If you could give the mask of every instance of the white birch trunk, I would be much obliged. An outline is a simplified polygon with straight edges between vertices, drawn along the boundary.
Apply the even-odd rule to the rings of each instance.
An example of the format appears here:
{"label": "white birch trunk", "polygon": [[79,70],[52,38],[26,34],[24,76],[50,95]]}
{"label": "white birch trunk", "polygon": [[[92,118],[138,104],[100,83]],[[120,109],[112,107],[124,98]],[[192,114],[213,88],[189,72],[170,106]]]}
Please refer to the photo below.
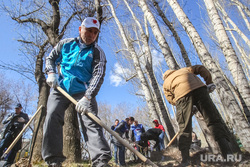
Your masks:
{"label": "white birch trunk", "polygon": [[[244,66],[243,69],[245,72],[248,78],[249,79],[250,79],[249,70],[250,64],[250,60],[242,47],[241,47],[236,38],[232,32],[231,30],[227,31],[229,32],[238,50],[240,54],[239,56],[241,57],[241,61],[242,61]],[[228,28],[226,29],[229,29],[229,26],[226,20],[225,22]]]}
{"label": "white birch trunk", "polygon": [[163,119],[160,120],[165,128],[169,138],[173,138],[175,134],[173,126],[167,113],[168,113],[168,111],[164,104],[162,95],[161,95],[159,86],[158,85],[155,75],[153,71],[152,60],[152,56],[150,48],[148,42],[148,37],[145,33],[142,26],[138,20],[134,13],[127,2],[127,0],[124,0],[124,2],[129,10],[131,14],[139,29],[141,35],[141,39],[145,50],[146,63],[146,67],[147,75],[153,89],[152,91],[155,96],[155,103],[157,107],[159,112],[158,114],[162,116]]}
{"label": "white birch trunk", "polygon": [[247,7],[238,0],[232,0],[230,1],[236,4],[236,5],[241,7],[246,13],[248,16],[249,18],[250,16],[250,10],[247,8],[249,7]]}
{"label": "white birch trunk", "polygon": [[[204,0],[208,13],[209,16],[214,26],[215,33],[218,40],[221,48],[225,56],[226,60],[228,64],[228,67],[233,77],[235,83],[249,111],[250,111],[250,90],[249,83],[247,79],[240,63],[232,45],[228,37],[222,22],[217,11],[215,6],[213,0]],[[224,11],[218,3],[216,3],[220,8],[221,11]]]}
{"label": "white birch trunk", "polygon": [[218,67],[213,60],[211,56],[205,46],[198,33],[184,12],[176,0],[168,0],[168,2],[171,7],[188,35],[196,50],[202,62],[210,71],[217,87],[218,94],[219,94],[222,102],[226,110],[230,111],[229,112],[230,121],[239,137],[243,145],[249,153],[250,151],[250,128],[248,123],[245,119],[235,99],[234,98],[232,93],[225,80],[222,76]]}
{"label": "white birch trunk", "polygon": [[159,3],[155,1],[157,0],[152,0],[154,5],[162,19],[163,19],[164,22],[168,27],[172,33],[179,47],[183,58],[187,67],[192,65],[190,59],[189,61],[188,55],[184,46],[178,34],[175,30],[175,29],[168,19],[166,17],[164,13],[161,9],[158,4]]}
{"label": "white birch trunk", "polygon": [[244,20],[247,27],[250,32],[250,24],[248,20],[241,7],[239,6],[237,6],[238,9],[243,19]]}
{"label": "white birch trunk", "polygon": [[[222,14],[223,14],[225,19],[232,25],[234,29],[242,38],[248,46],[249,48],[250,46],[250,40],[248,38],[238,27],[231,19],[227,14],[225,10],[223,8],[218,2],[218,1],[214,4],[215,3],[211,4],[210,1],[214,2],[213,1],[213,0],[206,1],[206,0],[204,1],[207,7],[208,13],[210,18],[213,23],[214,26],[224,27],[222,21],[221,21],[218,13],[216,9],[220,10]],[[218,30],[216,31],[220,31],[222,30],[221,28]],[[218,34],[216,33],[217,38],[218,38]],[[211,13],[212,15],[212,16],[210,15]],[[215,7],[216,5],[216,8]]]}
{"label": "white birch trunk", "polygon": [[180,68],[175,59],[164,37],[154,16],[147,5],[145,0],[138,0],[139,5],[144,13],[152,29],[153,35],[154,33],[155,38],[159,45],[162,51],[163,56],[164,54],[165,61],[166,61],[169,68],[172,69],[178,69]]}
{"label": "white birch trunk", "polygon": [[126,35],[123,27],[116,15],[113,5],[110,0],[107,0],[108,3],[110,7],[111,11],[112,14],[118,27],[122,37],[124,43],[130,53],[132,57],[135,69],[136,69],[137,75],[139,79],[143,90],[145,95],[145,97],[149,110],[151,114],[152,119],[158,119],[159,121],[159,117],[157,113],[156,112],[156,108],[154,104],[152,96],[150,91],[149,86],[145,77],[143,73],[142,69],[140,65],[139,59],[135,51],[134,47],[129,40]]}

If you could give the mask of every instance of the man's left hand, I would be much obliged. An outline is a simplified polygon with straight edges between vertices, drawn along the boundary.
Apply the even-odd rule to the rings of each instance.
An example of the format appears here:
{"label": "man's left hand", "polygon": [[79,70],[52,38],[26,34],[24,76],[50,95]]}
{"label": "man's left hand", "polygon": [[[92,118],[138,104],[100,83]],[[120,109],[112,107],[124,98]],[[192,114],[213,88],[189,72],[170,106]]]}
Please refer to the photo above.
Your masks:
{"label": "man's left hand", "polygon": [[80,100],[76,105],[76,108],[75,108],[77,112],[81,113],[81,115],[85,114],[87,112],[90,105],[90,102],[92,101],[88,100],[85,96],[81,99]]}

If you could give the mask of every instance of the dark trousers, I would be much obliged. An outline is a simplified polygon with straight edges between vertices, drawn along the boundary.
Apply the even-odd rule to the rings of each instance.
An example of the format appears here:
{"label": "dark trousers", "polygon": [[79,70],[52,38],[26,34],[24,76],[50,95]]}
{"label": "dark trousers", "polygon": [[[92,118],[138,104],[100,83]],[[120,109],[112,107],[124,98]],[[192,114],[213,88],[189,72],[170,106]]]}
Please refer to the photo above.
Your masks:
{"label": "dark trousers", "polygon": [[223,127],[223,124],[219,113],[216,107],[210,97],[206,87],[202,87],[192,91],[183,97],[178,100],[176,104],[177,114],[177,120],[179,125],[180,133],[179,143],[179,147],[180,151],[189,149],[191,144],[192,138],[192,115],[193,105],[195,105],[198,109],[204,118],[204,120],[206,123],[211,132],[215,138],[216,142],[217,141],[221,138],[228,138],[226,131]]}
{"label": "dark trousers", "polygon": [[165,132],[163,130],[162,132],[159,136],[159,143],[157,147],[156,146],[156,151],[161,151],[165,149],[164,140],[164,136]]}
{"label": "dark trousers", "polygon": [[[12,135],[11,132],[7,132],[4,138],[1,140],[0,145],[0,158],[3,154],[5,149],[7,149],[11,144],[14,140],[15,138],[16,137]],[[8,156],[7,157],[7,162],[3,165],[5,166],[13,164],[14,161],[17,153],[21,145],[21,138],[12,149]]]}
{"label": "dark trousers", "polygon": [[[71,103],[66,97],[56,90],[52,90],[49,96],[47,107],[47,113],[43,127],[43,133],[42,154],[43,158],[48,164],[55,163],[60,163],[64,161],[66,157],[63,154],[63,133],[64,115],[67,108]],[[92,165],[96,167],[99,167],[103,165],[111,159],[111,152],[108,144],[104,136],[102,127],[96,123],[96,122],[86,115],[80,115],[79,113],[79,118],[82,126],[84,138],[87,144],[91,159],[93,164]],[[88,110],[97,117],[98,112],[98,108],[97,103],[95,98],[91,99],[91,104]],[[71,96],[77,100],[81,99],[84,95],[84,92],[79,94],[73,95]]]}
{"label": "dark trousers", "polygon": [[137,151],[140,151],[138,152],[143,153],[143,148],[139,145],[140,141],[136,141],[135,144],[136,142],[136,146],[135,146]]}
{"label": "dark trousers", "polygon": [[[114,149],[115,163],[118,164],[118,158],[119,160],[119,164],[121,165],[125,165],[125,146],[121,145],[118,145],[114,144]],[[118,157],[117,155],[118,153]]]}

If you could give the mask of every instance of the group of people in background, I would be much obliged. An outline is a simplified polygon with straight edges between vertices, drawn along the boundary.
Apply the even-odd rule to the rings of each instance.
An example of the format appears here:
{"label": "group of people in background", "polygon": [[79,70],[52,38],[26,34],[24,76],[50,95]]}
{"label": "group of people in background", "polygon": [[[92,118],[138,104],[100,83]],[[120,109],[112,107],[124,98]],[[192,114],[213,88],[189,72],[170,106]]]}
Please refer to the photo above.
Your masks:
{"label": "group of people in background", "polygon": [[[146,132],[143,125],[138,123],[138,120],[135,120],[134,117],[129,117],[124,120],[120,121],[117,119],[115,120],[115,124],[111,126],[111,129],[115,131],[115,132],[119,134],[119,136],[125,139],[134,146],[135,149],[141,153],[145,155],[146,155],[146,151],[145,153],[144,150],[148,150],[148,148],[150,145],[149,139],[155,141],[154,147],[156,151],[160,151],[165,149],[164,142],[165,131],[164,127],[160,124],[159,124],[158,120],[154,120],[153,122],[155,126],[154,128],[148,129]],[[126,165],[125,160],[125,146],[118,141],[115,137],[111,136],[111,143],[113,143],[114,147],[114,153],[115,163],[120,166],[124,166]],[[134,156],[134,160],[139,161],[140,161],[135,155]]]}

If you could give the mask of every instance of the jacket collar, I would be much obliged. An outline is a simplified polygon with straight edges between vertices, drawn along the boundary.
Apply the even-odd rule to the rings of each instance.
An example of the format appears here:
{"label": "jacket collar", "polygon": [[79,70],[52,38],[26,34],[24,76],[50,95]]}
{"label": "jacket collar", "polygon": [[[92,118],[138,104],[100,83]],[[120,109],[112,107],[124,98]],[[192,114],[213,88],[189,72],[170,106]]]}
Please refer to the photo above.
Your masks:
{"label": "jacket collar", "polygon": [[80,37],[77,37],[77,39],[79,42],[79,46],[81,50],[87,48],[94,46],[96,42],[91,43],[90,45],[86,45],[81,39]]}

